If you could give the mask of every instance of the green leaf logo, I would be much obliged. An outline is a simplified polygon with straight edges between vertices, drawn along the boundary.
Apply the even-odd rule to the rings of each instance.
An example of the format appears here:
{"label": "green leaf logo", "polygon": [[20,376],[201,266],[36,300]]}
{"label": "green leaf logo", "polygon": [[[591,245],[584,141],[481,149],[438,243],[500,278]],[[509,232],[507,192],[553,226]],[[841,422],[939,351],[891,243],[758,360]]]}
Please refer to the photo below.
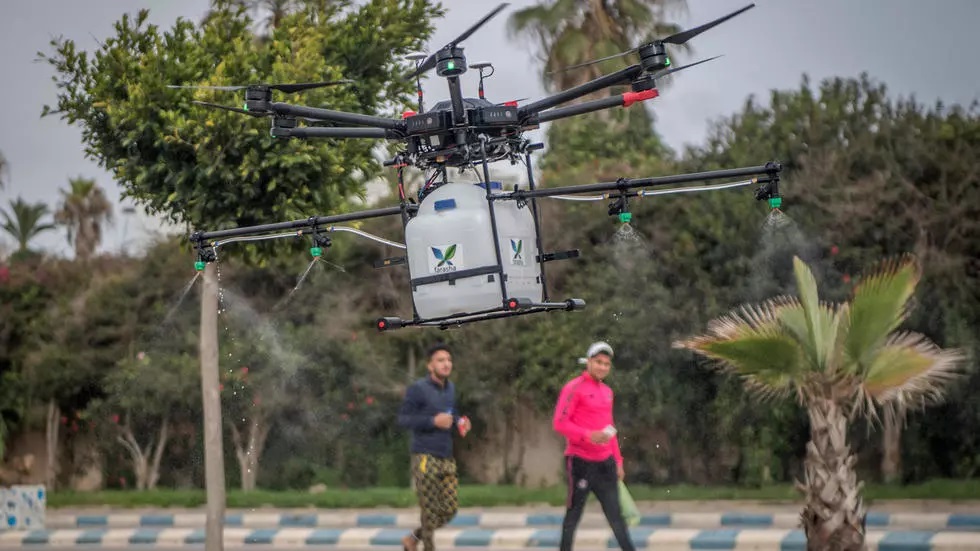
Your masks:
{"label": "green leaf logo", "polygon": [[458,246],[454,244],[447,248],[445,252],[435,247],[431,248],[434,256],[439,262],[436,267],[441,267],[445,265],[452,266],[454,265],[451,260],[455,255]]}
{"label": "green leaf logo", "polygon": [[516,240],[512,239],[510,241],[513,253],[512,260],[520,260],[523,248],[523,240],[521,239]]}

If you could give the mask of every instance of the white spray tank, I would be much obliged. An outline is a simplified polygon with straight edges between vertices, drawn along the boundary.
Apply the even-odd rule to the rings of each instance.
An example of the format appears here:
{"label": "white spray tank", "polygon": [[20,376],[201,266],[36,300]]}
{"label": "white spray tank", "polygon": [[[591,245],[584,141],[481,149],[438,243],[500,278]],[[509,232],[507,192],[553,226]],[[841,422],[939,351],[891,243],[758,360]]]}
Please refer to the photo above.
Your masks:
{"label": "white spray tank", "polygon": [[[416,214],[406,225],[405,236],[413,298],[418,315],[425,319],[475,313],[502,308],[505,299],[522,298],[541,303],[543,295],[534,221],[529,204],[519,207],[516,200],[494,200],[494,212],[508,297],[502,295],[499,277],[496,272],[497,260],[493,245],[493,235],[485,183],[448,183],[440,186],[424,198]],[[500,182],[491,182],[491,193],[503,192]]]}

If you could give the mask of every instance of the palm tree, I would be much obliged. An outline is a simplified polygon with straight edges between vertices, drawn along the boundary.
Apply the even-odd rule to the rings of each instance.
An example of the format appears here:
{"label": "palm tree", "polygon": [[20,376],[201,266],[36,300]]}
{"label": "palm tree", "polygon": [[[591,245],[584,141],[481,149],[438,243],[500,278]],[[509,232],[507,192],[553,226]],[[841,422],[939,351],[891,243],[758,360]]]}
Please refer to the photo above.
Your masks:
{"label": "palm tree", "polygon": [[881,263],[856,287],[848,304],[830,304],[819,302],[816,282],[808,266],[794,256],[794,268],[799,297],[779,297],[758,305],[748,305],[710,322],[707,334],[675,342],[673,346],[692,350],[710,359],[714,365],[741,378],[748,389],[764,399],[793,393],[807,410],[810,421],[811,438],[806,450],[804,484],[797,484],[806,499],[801,519],[810,550],[863,550],[865,530],[865,511],[854,467],[856,459],[845,442],[849,423],[859,418],[877,421],[877,407],[892,418],[903,414],[907,408],[941,399],[944,386],[954,378],[957,366],[964,358],[958,350],[941,350],[921,334],[896,330],[907,317],[910,299],[921,277],[921,268],[913,255]]}
{"label": "palm tree", "polygon": [[43,203],[28,203],[19,198],[10,201],[10,212],[0,208],[0,214],[3,218],[2,228],[18,242],[18,253],[30,253],[29,242],[40,233],[56,228],[53,224],[41,221],[49,212],[48,206]]}
{"label": "palm tree", "polygon": [[61,190],[63,201],[55,216],[56,221],[68,228],[68,241],[74,245],[77,259],[84,261],[90,258],[101,241],[102,237],[103,224],[112,222],[112,206],[105,196],[102,190],[93,179],[78,177],[69,180],[70,191]]}
{"label": "palm tree", "polygon": [[0,189],[3,189],[5,186],[5,175],[9,170],[9,164],[6,159],[0,151]]}
{"label": "palm tree", "polygon": [[[511,37],[523,36],[533,39],[539,49],[539,56],[544,65],[543,83],[549,91],[566,89],[586,82],[601,75],[627,66],[636,60],[627,56],[579,68],[556,72],[569,66],[608,56],[629,49],[654,38],[668,36],[681,30],[676,24],[667,23],[666,11],[670,8],[686,9],[686,0],[548,0],[515,12],[509,19],[508,30]],[[600,97],[603,91],[578,101]]]}

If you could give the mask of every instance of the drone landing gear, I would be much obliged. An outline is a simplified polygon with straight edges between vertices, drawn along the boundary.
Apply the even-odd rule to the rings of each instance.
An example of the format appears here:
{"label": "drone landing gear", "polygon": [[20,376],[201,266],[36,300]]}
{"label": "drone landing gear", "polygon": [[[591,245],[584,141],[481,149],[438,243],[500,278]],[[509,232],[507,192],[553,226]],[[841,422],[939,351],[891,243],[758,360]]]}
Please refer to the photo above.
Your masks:
{"label": "drone landing gear", "polygon": [[575,298],[569,299],[562,302],[535,302],[525,298],[510,298],[500,308],[472,313],[460,313],[444,317],[424,319],[406,320],[396,317],[383,317],[377,320],[376,327],[381,332],[413,326],[420,327],[438,327],[443,330],[471,323],[552,311],[573,311],[585,309],[586,304],[584,300]]}

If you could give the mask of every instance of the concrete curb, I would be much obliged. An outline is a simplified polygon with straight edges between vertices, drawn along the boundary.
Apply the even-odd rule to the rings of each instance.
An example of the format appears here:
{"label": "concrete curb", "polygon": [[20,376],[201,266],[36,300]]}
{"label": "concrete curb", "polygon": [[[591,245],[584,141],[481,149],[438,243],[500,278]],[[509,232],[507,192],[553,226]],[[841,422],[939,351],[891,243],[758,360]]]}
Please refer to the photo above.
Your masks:
{"label": "concrete curb", "polygon": [[[710,530],[635,528],[630,532],[637,547],[661,550],[700,549],[750,549],[758,551],[805,551],[806,546],[803,532],[796,530],[762,529],[732,529]],[[115,546],[138,545],[141,549],[156,546],[174,547],[203,544],[204,529],[178,528],[130,528],[126,529],[50,530],[0,533],[0,548],[28,548],[35,545],[58,546]],[[332,546],[354,548],[401,547],[400,540],[408,531],[401,529],[367,528],[337,529],[293,528],[271,529],[225,528],[224,541],[227,546],[258,544],[281,546]],[[526,549],[558,546],[561,530],[529,528],[502,530],[443,528],[437,532],[436,545],[443,548],[461,547]],[[979,548],[977,533],[917,531],[869,531],[866,539],[869,550],[910,551],[960,551]],[[579,529],[575,545],[579,548],[616,548],[615,541],[609,529]]]}
{"label": "concrete curb", "polygon": [[[300,513],[236,512],[226,514],[226,527],[251,529],[266,528],[406,528],[417,526],[419,519],[418,512],[361,513],[338,511]],[[799,527],[799,515],[795,513],[759,513],[728,512],[724,513],[645,513],[638,526],[648,528],[711,529],[736,528],[758,528],[795,529]],[[204,512],[160,513],[66,514],[51,512],[45,520],[45,529],[125,528],[204,528],[206,519]],[[884,513],[870,512],[867,517],[867,528],[940,531],[951,530],[980,532],[980,514],[920,513]],[[507,528],[536,528],[559,527],[563,519],[563,513],[461,512],[450,523],[449,527],[494,529]],[[581,527],[608,527],[604,516],[600,513],[585,513]]]}

